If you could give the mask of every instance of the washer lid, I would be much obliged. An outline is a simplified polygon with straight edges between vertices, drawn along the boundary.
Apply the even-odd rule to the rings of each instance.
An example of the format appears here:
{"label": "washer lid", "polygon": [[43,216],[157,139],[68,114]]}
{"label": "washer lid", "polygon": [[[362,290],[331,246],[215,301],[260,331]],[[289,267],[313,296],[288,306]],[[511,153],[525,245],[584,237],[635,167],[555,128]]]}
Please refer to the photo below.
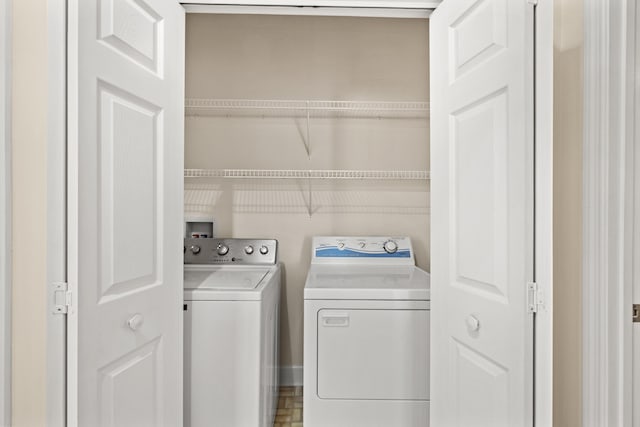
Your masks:
{"label": "washer lid", "polygon": [[273,288],[280,285],[280,264],[267,267],[263,266],[235,265],[231,266],[189,265],[184,267],[184,299],[193,301],[197,300],[204,301],[261,301],[266,293],[272,292]]}
{"label": "washer lid", "polygon": [[204,290],[210,289],[215,290],[248,290],[255,289],[270,271],[271,267],[256,267],[218,266],[214,267],[210,266],[190,266],[184,268],[184,290],[195,290],[199,289]]}
{"label": "washer lid", "polygon": [[304,292],[304,299],[342,299],[365,300],[430,300],[430,274],[415,266],[380,266],[328,265],[312,265],[308,274]]}
{"label": "washer lid", "polygon": [[269,271],[268,268],[250,271],[240,270],[230,270],[221,268],[214,271],[185,271],[184,276],[184,289],[199,290],[253,290],[260,284]]}

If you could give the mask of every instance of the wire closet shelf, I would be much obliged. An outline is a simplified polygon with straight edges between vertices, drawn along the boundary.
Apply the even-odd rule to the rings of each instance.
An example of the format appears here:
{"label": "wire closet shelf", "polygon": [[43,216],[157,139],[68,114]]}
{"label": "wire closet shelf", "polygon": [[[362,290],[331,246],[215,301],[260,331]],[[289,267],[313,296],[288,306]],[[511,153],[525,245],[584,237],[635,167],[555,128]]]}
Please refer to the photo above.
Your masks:
{"label": "wire closet shelf", "polygon": [[356,179],[371,180],[430,180],[430,173],[426,171],[386,170],[388,171],[364,170],[276,170],[254,169],[185,169],[184,174],[184,178],[227,178],[250,179],[348,179],[352,180]]}
{"label": "wire closet shelf", "polygon": [[424,119],[429,118],[429,102],[394,102],[360,101],[296,100],[262,100],[240,99],[213,99],[191,98],[185,100],[185,115],[190,116],[254,116],[277,117],[344,117]]}

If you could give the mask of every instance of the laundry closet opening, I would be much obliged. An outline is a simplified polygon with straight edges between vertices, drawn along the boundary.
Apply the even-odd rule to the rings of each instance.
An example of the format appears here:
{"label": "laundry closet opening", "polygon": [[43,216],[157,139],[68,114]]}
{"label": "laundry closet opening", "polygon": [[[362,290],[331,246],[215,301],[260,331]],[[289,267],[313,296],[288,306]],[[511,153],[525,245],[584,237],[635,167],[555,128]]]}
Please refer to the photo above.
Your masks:
{"label": "laundry closet opening", "polygon": [[310,261],[312,235],[394,235],[411,237],[418,267],[429,271],[430,256],[429,151],[429,31],[427,19],[254,15],[187,14],[186,33],[185,202],[185,218],[213,218],[215,237],[277,238],[279,259],[284,266],[280,324],[280,363],[286,384],[302,380],[303,348],[303,288]]}

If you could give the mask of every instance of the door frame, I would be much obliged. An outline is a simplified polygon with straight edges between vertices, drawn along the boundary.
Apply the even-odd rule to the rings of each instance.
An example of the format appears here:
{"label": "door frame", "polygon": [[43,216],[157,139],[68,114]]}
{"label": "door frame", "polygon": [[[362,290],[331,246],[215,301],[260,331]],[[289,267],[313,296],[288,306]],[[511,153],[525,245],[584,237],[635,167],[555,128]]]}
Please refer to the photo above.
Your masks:
{"label": "door frame", "polygon": [[[634,0],[584,0],[584,125],[583,156],[583,275],[582,328],[583,350],[582,418],[584,427],[631,426],[632,359],[631,332],[632,289],[631,285],[633,192],[634,97],[627,94],[634,94],[636,13]],[[602,64],[610,64],[604,70]]]}
{"label": "door frame", "polygon": [[54,313],[54,303],[53,284],[67,281],[66,258],[66,204],[66,190],[67,110],[66,83],[67,79],[66,54],[67,50],[67,0],[47,0],[47,39],[48,43],[47,72],[49,84],[47,90],[47,216],[47,250],[46,270],[47,319],[46,334],[47,340],[46,377],[46,418],[48,427],[66,427],[66,316]]}
{"label": "door frame", "polygon": [[553,425],[553,296],[554,292],[553,271],[553,194],[554,94],[554,1],[539,1],[536,6],[535,16],[534,81],[535,88],[534,99],[535,122],[534,126],[535,160],[535,199],[534,276],[542,297],[543,304],[535,315],[534,332],[534,427],[548,427]]}
{"label": "door frame", "polygon": [[[536,314],[535,339],[535,426],[542,427],[552,425],[553,402],[553,240],[552,214],[553,209],[553,3],[545,1],[536,5],[535,71],[536,99],[535,103],[536,185],[535,252],[536,262],[535,271],[536,281],[544,296],[544,307]],[[66,249],[65,208],[66,182],[64,178],[66,171],[66,16],[66,0],[48,0],[49,48],[49,67],[47,71],[50,82],[61,82],[49,86],[48,112],[49,116],[48,130],[51,150],[48,159],[50,185],[48,191],[51,210],[48,214],[48,283],[66,280]],[[48,314],[47,329],[47,353],[48,375],[47,399],[48,405],[47,418],[50,425],[63,426],[67,423],[64,410],[66,406],[66,374],[63,363],[66,359],[65,336],[66,323],[63,316]],[[309,5],[300,0],[291,2],[300,6]],[[227,2],[208,1],[213,5]],[[256,2],[247,2],[252,6],[256,6]]]}
{"label": "door frame", "polygon": [[12,102],[11,93],[12,82],[11,77],[12,15],[10,1],[4,1],[0,6],[0,25],[3,29],[0,38],[0,129],[4,129],[0,135],[0,282],[0,410],[0,425],[11,425],[11,303],[12,299],[11,288],[11,210],[11,109]]}

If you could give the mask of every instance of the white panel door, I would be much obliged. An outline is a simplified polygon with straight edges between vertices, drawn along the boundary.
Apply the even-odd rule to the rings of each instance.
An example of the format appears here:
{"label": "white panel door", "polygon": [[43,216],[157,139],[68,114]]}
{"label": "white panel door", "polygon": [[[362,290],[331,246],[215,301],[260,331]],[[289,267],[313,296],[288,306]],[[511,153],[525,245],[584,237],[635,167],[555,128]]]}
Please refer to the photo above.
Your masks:
{"label": "white panel door", "polygon": [[69,4],[68,73],[69,78],[68,107],[68,222],[69,282],[73,300],[68,322],[68,426],[161,426],[174,427],[182,424],[182,227],[183,193],[184,11],[176,0],[70,0]]}
{"label": "white panel door", "polygon": [[533,281],[533,173],[533,6],[526,0],[445,0],[433,14],[430,20],[432,133],[431,143],[432,239],[432,343],[431,426],[516,427],[533,425],[533,315],[526,310],[527,282]]}

